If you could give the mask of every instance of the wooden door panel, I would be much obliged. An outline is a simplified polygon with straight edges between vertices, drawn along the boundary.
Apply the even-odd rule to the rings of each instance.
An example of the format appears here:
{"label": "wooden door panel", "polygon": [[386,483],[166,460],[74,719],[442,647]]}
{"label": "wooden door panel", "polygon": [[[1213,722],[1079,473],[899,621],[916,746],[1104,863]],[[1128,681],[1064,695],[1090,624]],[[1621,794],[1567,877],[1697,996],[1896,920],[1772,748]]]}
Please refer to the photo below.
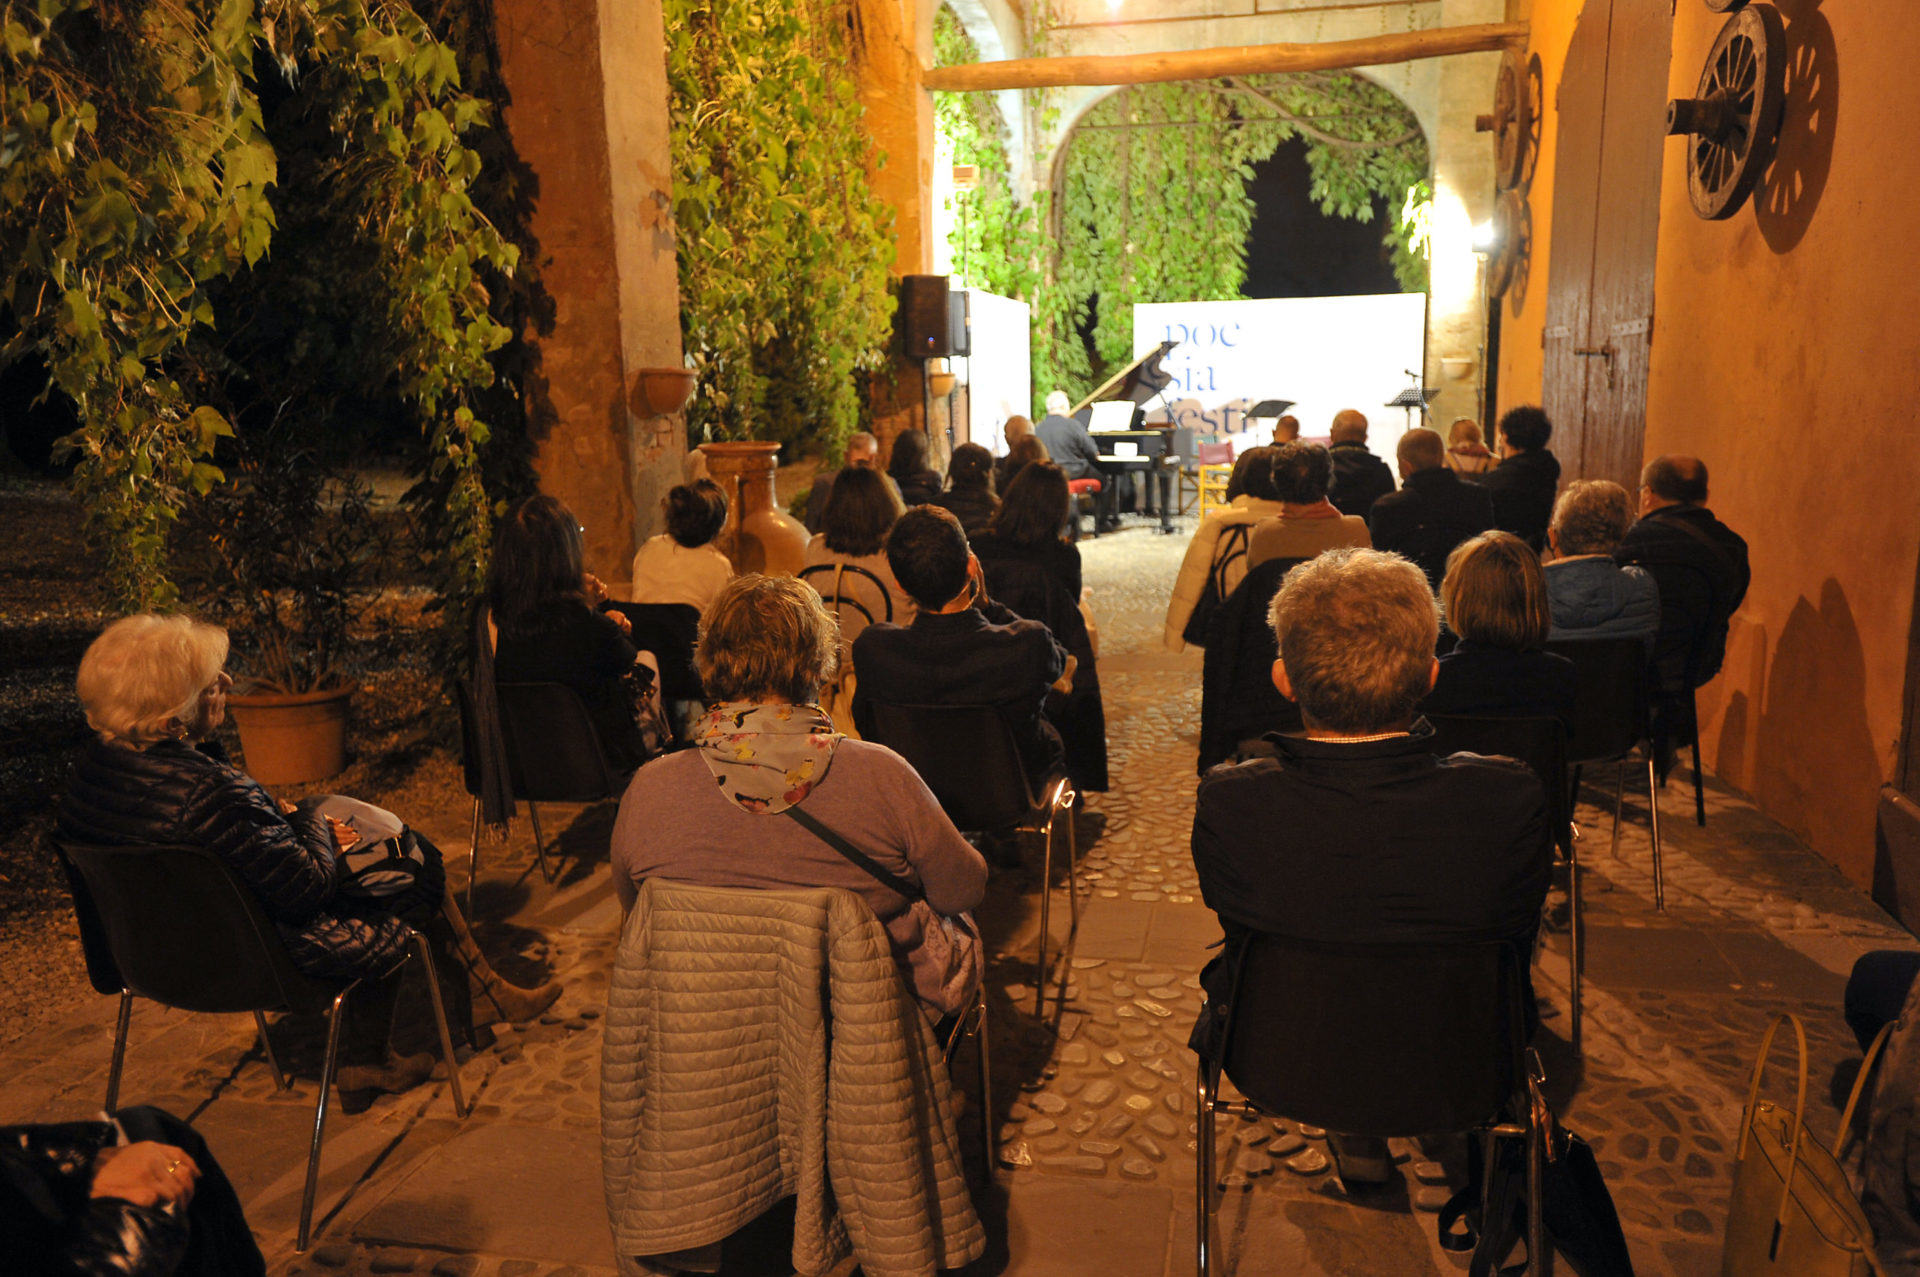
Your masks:
{"label": "wooden door panel", "polygon": [[1548,296],[1544,333],[1542,405],[1555,426],[1554,450],[1568,469],[1579,465],[1591,361],[1573,354],[1587,346],[1591,312],[1611,8],[1615,0],[1588,0],[1572,35],[1556,97],[1556,152],[1549,247]]}

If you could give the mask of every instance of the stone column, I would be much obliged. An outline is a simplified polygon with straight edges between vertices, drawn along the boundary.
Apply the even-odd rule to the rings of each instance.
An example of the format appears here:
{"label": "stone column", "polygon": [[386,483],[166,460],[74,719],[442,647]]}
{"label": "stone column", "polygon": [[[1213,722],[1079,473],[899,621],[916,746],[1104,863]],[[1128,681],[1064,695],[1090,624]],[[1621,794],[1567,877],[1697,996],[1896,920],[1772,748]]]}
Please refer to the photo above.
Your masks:
{"label": "stone column", "polygon": [[532,336],[538,352],[529,405],[541,488],[567,502],[586,529],[588,567],[608,581],[625,581],[637,543],[656,529],[660,496],[679,477],[686,439],[682,417],[644,417],[635,397],[639,369],[681,365],[677,268],[671,223],[669,125],[660,0],[494,0],[503,76],[510,95],[504,114],[520,155],[535,173],[532,263],[554,305],[551,324]]}

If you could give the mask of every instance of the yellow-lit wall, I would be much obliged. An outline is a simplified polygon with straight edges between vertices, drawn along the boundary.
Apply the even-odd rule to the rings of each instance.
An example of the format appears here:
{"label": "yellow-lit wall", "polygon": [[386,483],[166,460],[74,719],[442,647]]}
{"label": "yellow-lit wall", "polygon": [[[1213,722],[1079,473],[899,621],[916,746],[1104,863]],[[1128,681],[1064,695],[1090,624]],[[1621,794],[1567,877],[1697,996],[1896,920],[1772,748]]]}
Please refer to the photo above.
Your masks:
{"label": "yellow-lit wall", "polygon": [[[1646,437],[1647,454],[1694,452],[1711,466],[1713,510],[1749,541],[1755,582],[1734,623],[1724,672],[1700,694],[1706,763],[1863,885],[1871,880],[1876,791],[1896,767],[1920,531],[1920,431],[1913,426],[1920,389],[1920,314],[1910,300],[1920,268],[1920,155],[1901,143],[1916,101],[1908,51],[1920,36],[1920,7],[1783,2],[1794,67],[1809,74],[1790,102],[1776,167],[1755,197],[1729,221],[1701,221],[1688,203],[1682,144],[1670,139],[1665,155]],[[1499,388],[1502,407],[1539,399],[1540,337],[1550,259],[1555,87],[1580,0],[1532,0],[1532,41],[1546,72],[1543,153],[1532,191],[1535,241],[1528,293],[1519,315],[1505,318]],[[1675,10],[1670,93],[1690,96],[1723,17],[1685,0]]]}

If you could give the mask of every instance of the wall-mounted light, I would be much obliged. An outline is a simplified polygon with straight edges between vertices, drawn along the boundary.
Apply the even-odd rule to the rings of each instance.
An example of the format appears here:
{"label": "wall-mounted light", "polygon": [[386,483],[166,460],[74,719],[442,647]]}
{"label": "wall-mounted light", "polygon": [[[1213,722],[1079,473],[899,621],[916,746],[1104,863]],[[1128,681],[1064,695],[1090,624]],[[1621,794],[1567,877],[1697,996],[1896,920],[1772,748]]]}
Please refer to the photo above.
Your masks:
{"label": "wall-mounted light", "polygon": [[1474,252],[1483,253],[1490,253],[1497,247],[1498,237],[1494,222],[1488,219],[1473,226],[1472,233],[1472,244]]}

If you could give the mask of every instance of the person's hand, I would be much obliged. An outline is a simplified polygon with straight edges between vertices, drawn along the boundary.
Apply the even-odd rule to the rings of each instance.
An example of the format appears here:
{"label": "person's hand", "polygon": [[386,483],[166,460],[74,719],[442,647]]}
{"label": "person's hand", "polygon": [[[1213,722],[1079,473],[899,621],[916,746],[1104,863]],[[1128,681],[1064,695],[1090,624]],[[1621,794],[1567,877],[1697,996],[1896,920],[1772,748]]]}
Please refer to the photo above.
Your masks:
{"label": "person's hand", "polygon": [[200,1171],[191,1157],[181,1148],[152,1141],[141,1141],[124,1146],[105,1148],[95,1157],[90,1195],[94,1198],[116,1198],[143,1207],[177,1203],[183,1208],[190,1203]]}
{"label": "person's hand", "polygon": [[1073,654],[1069,653],[1066,658],[1064,671],[1060,679],[1050,686],[1066,695],[1071,692],[1074,675],[1077,669],[1077,659]]}
{"label": "person's hand", "polygon": [[354,848],[361,840],[361,834],[355,827],[330,815],[325,818],[335,841],[340,851],[345,852]]}
{"label": "person's hand", "polygon": [[630,637],[632,632],[631,620],[627,615],[617,610],[602,613],[609,618],[623,635]]}
{"label": "person's hand", "polygon": [[588,573],[583,575],[583,590],[591,604],[597,607],[608,600],[610,596],[610,592],[607,586],[594,574]]}
{"label": "person's hand", "polygon": [[280,812],[284,815],[291,815],[296,813],[298,809],[297,803],[284,799],[277,800]]}

